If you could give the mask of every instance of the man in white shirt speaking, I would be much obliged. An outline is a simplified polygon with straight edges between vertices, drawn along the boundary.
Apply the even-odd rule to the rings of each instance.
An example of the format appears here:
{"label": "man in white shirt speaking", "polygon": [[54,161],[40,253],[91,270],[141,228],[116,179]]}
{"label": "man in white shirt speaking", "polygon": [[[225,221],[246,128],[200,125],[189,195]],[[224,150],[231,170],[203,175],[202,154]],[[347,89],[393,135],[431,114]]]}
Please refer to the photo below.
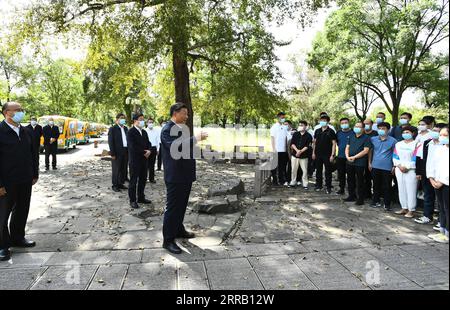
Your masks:
{"label": "man in white shirt speaking", "polygon": [[153,118],[149,118],[147,124],[147,128],[145,129],[152,147],[151,148],[151,154],[148,160],[148,164],[149,180],[152,183],[156,183],[155,178],[155,162],[160,150],[160,138],[161,132],[159,129],[155,128],[155,122]]}

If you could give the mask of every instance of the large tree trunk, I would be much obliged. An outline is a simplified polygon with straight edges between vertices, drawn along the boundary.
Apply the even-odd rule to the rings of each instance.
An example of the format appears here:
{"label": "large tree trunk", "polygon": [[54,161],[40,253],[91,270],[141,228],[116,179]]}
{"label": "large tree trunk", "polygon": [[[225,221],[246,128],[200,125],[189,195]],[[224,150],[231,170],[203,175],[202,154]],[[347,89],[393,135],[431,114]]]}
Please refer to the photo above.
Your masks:
{"label": "large tree trunk", "polygon": [[399,123],[399,112],[400,104],[395,102],[393,103],[392,116],[392,126],[397,126]]}
{"label": "large tree trunk", "polygon": [[193,123],[194,114],[192,104],[190,88],[190,76],[187,57],[187,54],[184,48],[180,48],[174,45],[173,50],[173,66],[175,89],[175,97],[177,103],[184,103],[188,108],[189,114],[189,118],[187,124],[190,129],[192,135],[194,134]]}

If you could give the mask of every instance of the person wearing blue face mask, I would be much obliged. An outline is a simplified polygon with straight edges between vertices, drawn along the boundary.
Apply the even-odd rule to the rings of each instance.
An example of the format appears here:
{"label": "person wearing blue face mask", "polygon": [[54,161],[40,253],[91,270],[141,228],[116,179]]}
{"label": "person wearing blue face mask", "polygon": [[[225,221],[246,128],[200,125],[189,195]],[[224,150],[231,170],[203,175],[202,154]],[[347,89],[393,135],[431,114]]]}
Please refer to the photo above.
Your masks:
{"label": "person wearing blue face mask", "polygon": [[[367,165],[364,172],[364,195],[366,199],[371,199],[372,197],[372,182],[373,184],[372,174],[368,168],[368,165]],[[378,136],[378,130],[373,130],[374,122],[370,119],[366,119],[364,122],[364,133],[371,138],[377,136]]]}
{"label": "person wearing blue face mask", "polygon": [[345,200],[347,202],[355,202],[359,206],[364,205],[365,194],[364,189],[364,172],[367,166],[368,156],[371,146],[370,137],[364,133],[364,123],[359,121],[355,124],[354,131],[355,135],[349,137],[345,151],[347,162],[348,187],[349,195]]}
{"label": "person wearing blue face mask", "polygon": [[341,129],[336,134],[337,138],[338,152],[336,160],[336,165],[339,183],[339,189],[337,192],[338,195],[344,195],[346,186],[347,178],[347,160],[345,152],[349,137],[356,134],[351,130],[350,125],[350,120],[347,118],[342,118],[340,121],[340,125]]}
{"label": "person wearing blue face mask", "polygon": [[145,204],[151,204],[151,201],[146,199],[145,194],[145,189],[147,180],[148,160],[151,154],[151,148],[152,146],[149,140],[147,133],[144,129],[145,125],[144,114],[138,113],[133,116],[133,127],[128,131],[127,138],[128,152],[130,175],[130,179],[128,191],[131,208],[138,209],[139,207],[138,203]]}
{"label": "person wearing blue face mask", "polygon": [[417,128],[413,126],[410,125],[413,115],[410,113],[406,112],[400,115],[399,125],[392,128],[391,133],[390,131],[390,136],[394,137],[399,142],[404,140],[403,135],[402,137],[403,130],[405,127],[409,127],[413,129],[413,138],[415,138],[417,134]]}
{"label": "person wearing blue face mask", "polygon": [[108,142],[111,156],[112,160],[112,190],[115,192],[120,192],[120,190],[126,190],[125,182],[127,177],[128,171],[128,146],[127,139],[128,129],[126,125],[126,117],[123,113],[119,113],[116,118],[116,124],[109,129],[108,136]]}
{"label": "person wearing blue face mask", "polygon": [[37,183],[39,176],[39,169],[37,157],[38,150],[34,146],[32,135],[30,131],[20,125],[25,115],[20,103],[12,102],[3,104],[2,113],[5,118],[0,124],[0,261],[6,261],[10,259],[11,255],[9,247],[20,247],[27,248],[35,246],[35,242],[29,240],[25,238],[25,230],[30,206],[32,191],[32,186]]}
{"label": "person wearing blue face mask", "polygon": [[421,224],[432,224],[433,220],[435,205],[435,191],[431,183],[430,178],[435,176],[435,171],[431,168],[434,161],[438,160],[439,154],[436,154],[437,147],[440,146],[439,138],[440,134],[440,130],[446,126],[446,124],[437,124],[428,134],[430,138],[422,143],[421,147],[422,149],[420,157],[418,156],[416,172],[418,179],[421,183],[424,194],[424,199],[423,203],[424,211],[424,215],[420,218],[415,220],[416,223]]}
{"label": "person wearing blue face mask", "polygon": [[391,211],[392,191],[393,169],[393,163],[392,159],[394,150],[397,140],[390,136],[388,134],[391,127],[390,124],[385,122],[385,123],[378,124],[378,136],[370,138],[372,147],[369,153],[369,163],[368,167],[372,174],[373,182],[372,208],[378,208],[382,207],[381,200],[382,196],[384,200],[384,211]]}
{"label": "person wearing blue face mask", "polygon": [[414,139],[414,128],[408,126],[404,127],[402,132],[403,140],[396,144],[393,157],[394,166],[396,167],[395,172],[398,184],[398,190],[399,198],[402,210],[395,213],[399,215],[403,215],[407,218],[414,218],[417,204],[417,191],[418,181],[416,175],[416,169],[418,146]]}
{"label": "person wearing blue face mask", "polygon": [[386,120],[386,114],[383,112],[379,112],[376,117],[376,122],[372,127],[373,130],[377,132],[378,130],[378,125],[385,122]]}
{"label": "person wearing blue face mask", "polygon": [[440,143],[436,150],[438,155],[432,159],[433,161],[430,166],[430,181],[435,191],[437,197],[439,208],[439,234],[428,236],[435,241],[441,243],[449,243],[449,163],[449,130],[448,126],[446,126],[440,130],[439,144]]}

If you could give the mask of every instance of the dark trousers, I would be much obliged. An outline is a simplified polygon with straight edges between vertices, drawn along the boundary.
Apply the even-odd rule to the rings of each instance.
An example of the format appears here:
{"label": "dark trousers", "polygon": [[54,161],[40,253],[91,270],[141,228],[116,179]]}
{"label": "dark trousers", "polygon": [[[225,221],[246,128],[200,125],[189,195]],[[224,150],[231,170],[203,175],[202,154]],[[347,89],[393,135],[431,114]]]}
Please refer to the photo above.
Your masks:
{"label": "dark trousers", "polygon": [[183,223],[192,187],[192,183],[166,183],[167,195],[167,199],[163,222],[163,233],[164,241],[168,242],[172,241],[177,238],[177,236],[185,231]]}
{"label": "dark trousers", "polygon": [[155,163],[158,155],[157,154],[157,149],[156,147],[152,147],[151,150],[151,154],[148,160],[148,174],[150,182],[155,180]]}
{"label": "dark trousers", "polygon": [[139,201],[145,199],[145,193],[144,193],[147,180],[148,160],[143,160],[142,162],[136,163],[130,163],[130,175],[129,190],[128,190],[130,202],[132,203],[137,201],[136,193]]}
{"label": "dark trousers", "polygon": [[364,202],[365,195],[365,190],[364,177],[365,167],[355,166],[356,165],[347,164],[347,171],[348,185],[349,197],[356,199],[359,202]]}
{"label": "dark trousers", "polygon": [[339,183],[339,187],[341,191],[345,191],[345,188],[347,180],[347,159],[345,158],[336,158],[336,165],[338,176]]}
{"label": "dark trousers", "polygon": [[286,181],[290,183],[292,180],[291,176],[292,172],[292,168],[291,161],[288,153],[287,167],[286,172]]}
{"label": "dark trousers", "polygon": [[112,185],[116,187],[124,184],[127,177],[128,157],[128,153],[126,149],[123,154],[117,155],[115,160],[112,160]]}
{"label": "dark trousers", "polygon": [[279,152],[277,153],[278,159],[277,168],[271,171],[273,184],[283,184],[286,182],[288,182],[287,171],[289,159],[288,153],[286,152]]}
{"label": "dark trousers", "polygon": [[328,155],[325,157],[316,157],[316,188],[322,188],[323,186],[323,169],[325,166],[325,180],[326,186],[328,190],[331,190],[332,186],[332,178],[333,166]]}
{"label": "dark trousers", "polygon": [[157,157],[157,164],[158,170],[161,170],[162,166],[162,146],[160,143],[160,148],[158,149],[160,149],[159,153]]}
{"label": "dark trousers", "polygon": [[287,174],[287,167],[289,159],[288,154],[287,152],[279,152],[278,155],[278,170],[277,168],[278,176],[278,180],[280,184],[282,184],[288,181]]}
{"label": "dark trousers", "polygon": [[[7,192],[6,196],[0,197],[0,249],[7,249],[14,243],[22,241],[25,237],[25,229],[28,217],[31,199],[32,189],[32,182],[10,186],[6,186],[5,188]],[[8,227],[8,220],[10,217],[9,228]]]}
{"label": "dark trousers", "polygon": [[436,200],[435,190],[432,186],[430,181],[426,176],[422,176],[422,178],[421,183],[424,194],[424,199],[423,203],[424,211],[424,216],[432,220],[433,220],[434,211],[435,205],[435,198]]}
{"label": "dark trousers", "polygon": [[386,207],[391,207],[392,191],[392,182],[393,176],[391,171],[387,171],[378,169],[372,169],[373,185],[373,195],[372,197],[373,203],[380,203],[382,196],[384,199],[384,203]]}
{"label": "dark trousers", "polygon": [[312,159],[312,152],[309,156],[308,165],[308,175],[311,179],[312,178],[315,170],[315,160]]}
{"label": "dark trousers", "polygon": [[443,186],[443,187],[437,190],[436,189],[436,194],[439,206],[439,219],[441,228],[445,228],[448,232],[449,230],[449,186]]}
{"label": "dark trousers", "polygon": [[364,195],[366,199],[368,199],[372,198],[372,174],[369,169],[367,165],[364,170],[364,182],[365,186],[364,187]]}
{"label": "dark trousers", "polygon": [[50,154],[52,157],[52,167],[55,168],[57,164],[57,153],[58,147],[57,142],[52,143],[54,144],[48,144],[44,146],[45,154],[45,164],[46,168],[49,168],[50,166]]}

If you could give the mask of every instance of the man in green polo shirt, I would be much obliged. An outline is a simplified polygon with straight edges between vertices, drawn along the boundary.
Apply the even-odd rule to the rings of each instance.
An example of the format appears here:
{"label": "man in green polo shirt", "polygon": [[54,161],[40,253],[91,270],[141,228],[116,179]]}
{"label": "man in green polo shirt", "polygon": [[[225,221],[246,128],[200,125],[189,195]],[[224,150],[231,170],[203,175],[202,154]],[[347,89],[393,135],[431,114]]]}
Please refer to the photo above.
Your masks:
{"label": "man in green polo shirt", "polygon": [[347,202],[352,202],[356,201],[356,205],[364,205],[364,172],[368,162],[368,156],[371,145],[369,136],[364,133],[364,123],[359,121],[355,125],[354,130],[355,134],[349,137],[345,153],[348,161],[347,166],[348,187],[349,197],[344,200]]}

